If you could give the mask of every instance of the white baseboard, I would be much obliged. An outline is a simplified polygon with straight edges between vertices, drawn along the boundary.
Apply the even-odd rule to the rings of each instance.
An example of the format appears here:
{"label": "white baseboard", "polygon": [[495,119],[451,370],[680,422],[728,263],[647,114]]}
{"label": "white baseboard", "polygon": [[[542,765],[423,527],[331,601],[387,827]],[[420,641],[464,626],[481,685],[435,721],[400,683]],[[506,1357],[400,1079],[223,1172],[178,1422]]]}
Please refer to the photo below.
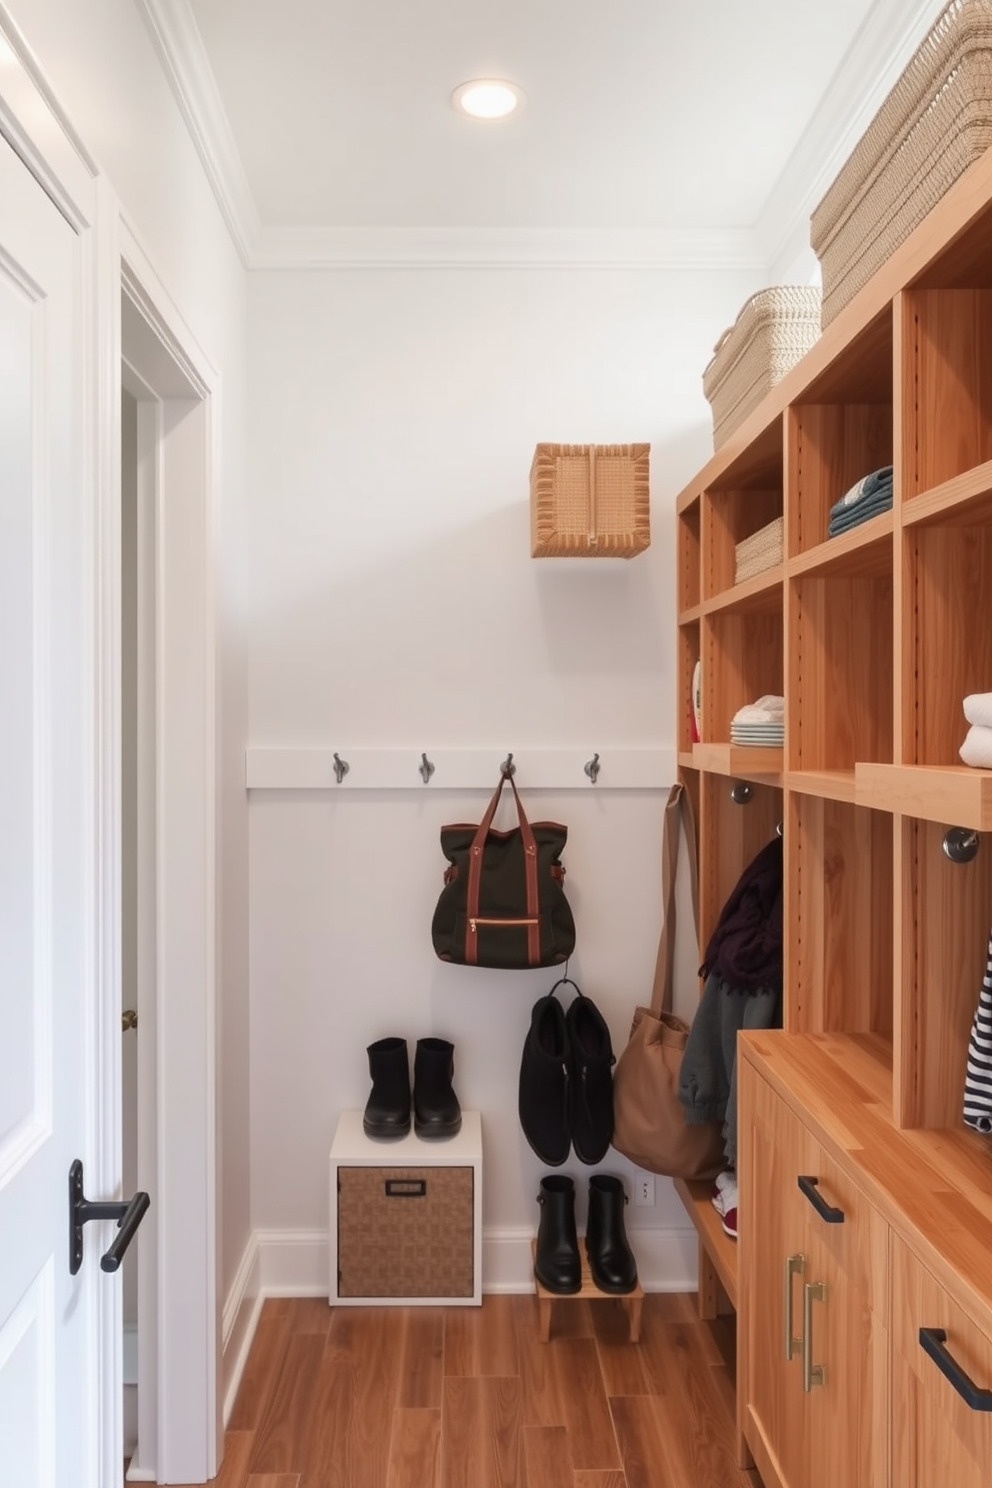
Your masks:
{"label": "white baseboard", "polygon": [[[258,1257],[258,1296],[327,1296],[329,1289],[329,1238],[327,1230],[291,1231],[257,1231],[253,1237]],[[697,1283],[697,1238],[694,1228],[681,1227],[628,1229],[628,1237],[636,1257],[640,1279],[645,1291],[670,1292],[695,1290]],[[482,1251],[483,1291],[491,1293],[526,1293],[533,1288],[531,1248],[533,1229],[505,1227],[484,1229]]]}
{"label": "white baseboard", "polygon": [[263,1299],[260,1286],[259,1248],[257,1235],[253,1233],[250,1237],[224,1307],[222,1323],[222,1373],[223,1421],[226,1428],[234,1403],[254,1334]]}

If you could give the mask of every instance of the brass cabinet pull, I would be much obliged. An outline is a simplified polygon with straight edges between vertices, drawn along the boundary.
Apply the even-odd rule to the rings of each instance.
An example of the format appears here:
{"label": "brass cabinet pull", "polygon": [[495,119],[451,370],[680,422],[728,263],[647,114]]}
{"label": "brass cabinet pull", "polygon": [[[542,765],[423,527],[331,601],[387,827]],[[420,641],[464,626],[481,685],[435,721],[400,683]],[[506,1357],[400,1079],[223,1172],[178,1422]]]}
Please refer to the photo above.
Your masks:
{"label": "brass cabinet pull", "polygon": [[804,1392],[810,1394],[814,1386],[826,1384],[826,1365],[814,1365],[812,1361],[813,1344],[812,1339],[812,1305],[815,1300],[826,1301],[827,1291],[826,1283],[812,1282],[804,1284],[804,1319],[803,1364]]}
{"label": "brass cabinet pull", "polygon": [[793,1293],[792,1280],[795,1275],[805,1275],[805,1257],[802,1252],[786,1257],[784,1282],[785,1354],[786,1361],[790,1361],[803,1350],[803,1338],[794,1336],[793,1329]]}

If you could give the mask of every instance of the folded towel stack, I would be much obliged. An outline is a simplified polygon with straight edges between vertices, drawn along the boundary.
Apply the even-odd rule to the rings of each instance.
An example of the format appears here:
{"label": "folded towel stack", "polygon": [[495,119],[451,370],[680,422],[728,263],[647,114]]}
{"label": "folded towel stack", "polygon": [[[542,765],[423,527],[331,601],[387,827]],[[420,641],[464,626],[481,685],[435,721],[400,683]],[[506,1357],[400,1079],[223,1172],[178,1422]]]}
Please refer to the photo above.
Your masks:
{"label": "folded towel stack", "polygon": [[736,712],[730,723],[731,743],[753,747],[774,747],[781,748],[784,742],[784,697],[773,695],[764,695],[751,704],[745,705]]}
{"label": "folded towel stack", "polygon": [[893,467],[889,464],[864,477],[833,505],[830,510],[828,526],[828,536],[832,537],[863,523],[879,513],[892,507],[893,501]]}
{"label": "folded towel stack", "polygon": [[992,769],[992,693],[970,694],[963,701],[963,710],[970,727],[966,738],[959,751],[961,759],[968,765],[977,768]]}
{"label": "folded towel stack", "polygon": [[735,584],[741,583],[781,563],[783,559],[783,518],[779,517],[735,546]]}

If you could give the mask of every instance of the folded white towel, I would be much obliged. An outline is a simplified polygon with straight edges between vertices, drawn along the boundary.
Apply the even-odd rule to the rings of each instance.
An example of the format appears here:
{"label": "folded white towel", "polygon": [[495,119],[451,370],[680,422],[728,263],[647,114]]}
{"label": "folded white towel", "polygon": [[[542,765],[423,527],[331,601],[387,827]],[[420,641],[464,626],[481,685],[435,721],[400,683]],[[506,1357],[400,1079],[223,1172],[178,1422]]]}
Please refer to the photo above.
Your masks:
{"label": "folded white towel", "polygon": [[736,712],[731,721],[732,724],[747,724],[780,723],[784,720],[784,698],[776,695],[764,695],[751,704],[745,705]]}
{"label": "folded white towel", "polygon": [[963,701],[963,707],[964,715],[969,724],[992,728],[992,693],[977,693],[966,696]]}
{"label": "folded white towel", "polygon": [[969,766],[986,769],[992,769],[992,727],[973,725],[959,751],[961,759]]}

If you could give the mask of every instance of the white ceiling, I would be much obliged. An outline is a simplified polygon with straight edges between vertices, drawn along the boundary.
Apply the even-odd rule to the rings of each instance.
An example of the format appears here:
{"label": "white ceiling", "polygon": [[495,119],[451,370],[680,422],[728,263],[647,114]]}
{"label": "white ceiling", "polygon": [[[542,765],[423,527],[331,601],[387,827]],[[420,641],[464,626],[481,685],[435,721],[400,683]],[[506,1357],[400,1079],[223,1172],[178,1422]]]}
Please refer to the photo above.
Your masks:
{"label": "white ceiling", "polygon": [[[799,183],[808,191],[872,109],[939,6],[929,0],[586,0],[140,0],[212,160],[211,172],[243,239],[292,231],[662,231],[756,229]],[[501,124],[472,121],[455,114],[449,95],[459,83],[482,74],[508,77],[528,95],[524,110]],[[764,224],[766,238],[786,231],[785,218]]]}

